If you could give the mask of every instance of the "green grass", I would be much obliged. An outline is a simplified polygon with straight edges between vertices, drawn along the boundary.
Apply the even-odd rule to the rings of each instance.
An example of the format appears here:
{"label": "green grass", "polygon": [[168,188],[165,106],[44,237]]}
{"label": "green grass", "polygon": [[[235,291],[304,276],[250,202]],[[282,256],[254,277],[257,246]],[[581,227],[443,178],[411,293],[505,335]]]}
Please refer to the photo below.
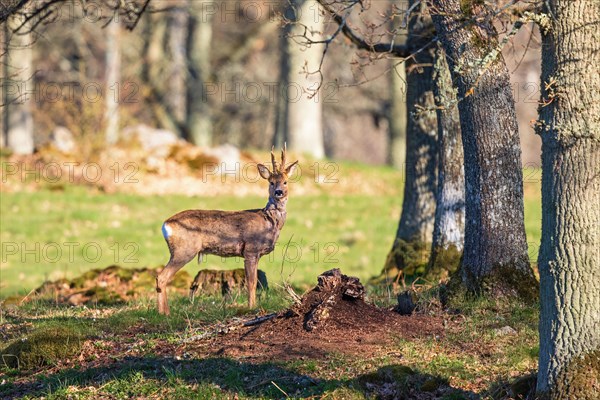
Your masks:
{"label": "green grass", "polygon": [[[7,345],[50,331],[60,326],[85,335],[80,339],[88,344],[81,356],[88,366],[79,367],[80,362],[75,361],[58,369],[13,369],[0,366],[0,396],[31,398],[61,399],[66,398],[94,399],[100,397],[120,398],[143,397],[155,398],[276,399],[285,397],[284,392],[293,398],[371,399],[387,387],[408,394],[431,392],[443,387],[436,398],[457,399],[473,398],[474,394],[484,394],[534,370],[537,357],[537,307],[516,302],[498,303],[491,300],[464,299],[456,305],[461,311],[458,328],[441,337],[399,338],[387,347],[385,352],[352,356],[334,352],[321,356],[306,356],[285,360],[269,360],[267,354],[258,355],[267,358],[259,361],[230,357],[204,357],[194,352],[194,343],[179,357],[174,357],[167,346],[181,347],[181,341],[206,332],[218,335],[217,331],[249,312],[237,298],[200,297],[194,306],[181,296],[173,296],[172,301],[172,315],[168,318],[158,315],[149,299],[142,299],[117,307],[88,308],[59,306],[38,299],[14,309],[5,316],[4,325],[24,327],[18,331],[6,330]],[[264,301],[270,307],[265,312],[282,309],[289,304],[282,290],[270,290]],[[515,336],[497,337],[494,329],[508,324],[517,331]],[[45,347],[45,357],[51,361],[55,356]]]}
{"label": "green grass", "polygon": [[[73,278],[89,270],[115,264],[130,268],[162,266],[168,259],[168,251],[160,230],[162,222],[172,214],[188,208],[233,210],[263,207],[267,197],[244,197],[224,196],[209,198],[177,196],[144,196],[124,193],[106,194],[93,189],[66,185],[61,191],[45,189],[34,192],[0,193],[0,239],[2,250],[0,269],[0,298],[27,293],[48,279]],[[308,287],[313,284],[319,272],[339,266],[344,273],[366,279],[380,272],[393,240],[399,218],[403,178],[401,173],[385,167],[368,167],[348,163],[340,165],[339,179],[350,179],[358,173],[361,180],[381,179],[387,188],[384,195],[375,193],[366,195],[336,195],[334,183],[323,189],[322,194],[298,196],[292,192],[288,205],[288,217],[274,252],[260,260],[260,268],[264,270],[272,283],[287,279],[295,286]],[[525,222],[532,261],[536,261],[540,237],[541,216],[538,179],[526,183]],[[243,267],[243,259],[208,256],[199,268],[193,261],[185,269],[193,275],[200,268],[232,269]]]}

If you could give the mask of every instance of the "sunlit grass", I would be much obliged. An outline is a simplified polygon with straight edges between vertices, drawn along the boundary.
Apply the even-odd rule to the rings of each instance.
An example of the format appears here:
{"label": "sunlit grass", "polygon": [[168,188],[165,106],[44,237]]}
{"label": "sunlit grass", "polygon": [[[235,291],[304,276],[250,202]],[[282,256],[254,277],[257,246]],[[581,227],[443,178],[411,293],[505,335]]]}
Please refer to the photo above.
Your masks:
{"label": "sunlit grass", "polygon": [[[1,219],[0,236],[2,247],[0,270],[0,298],[16,294],[26,294],[47,279],[72,278],[94,268],[103,268],[115,264],[131,268],[163,266],[169,255],[160,228],[164,219],[179,211],[190,208],[232,210],[264,207],[266,197],[242,197],[226,196],[206,198],[174,195],[148,196],[121,193],[107,194],[94,189],[66,185],[62,191],[42,190],[34,192],[1,193],[0,210]],[[382,174],[388,186],[396,188],[393,194],[335,195],[335,183],[318,195],[293,195],[293,189],[288,205],[288,217],[274,252],[261,259],[260,266],[274,283],[287,279],[295,286],[308,287],[314,283],[317,274],[338,266],[344,273],[356,276],[364,280],[380,272],[396,231],[400,210],[403,178],[401,172],[382,167],[348,165],[352,173],[342,179],[376,179]],[[530,179],[526,184],[525,222],[532,261],[536,261],[540,237],[540,214],[539,181]],[[243,259],[208,256],[200,267],[191,262],[185,269],[192,275],[200,268],[230,269],[243,267]]]}

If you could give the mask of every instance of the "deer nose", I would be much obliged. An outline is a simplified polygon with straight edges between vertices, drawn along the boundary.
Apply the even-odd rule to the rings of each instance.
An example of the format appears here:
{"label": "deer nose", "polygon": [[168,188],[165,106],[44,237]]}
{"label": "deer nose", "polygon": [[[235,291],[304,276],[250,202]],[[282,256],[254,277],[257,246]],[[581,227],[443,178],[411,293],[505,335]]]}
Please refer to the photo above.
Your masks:
{"label": "deer nose", "polygon": [[276,190],[275,191],[275,196],[278,197],[282,197],[283,195],[283,190],[278,189]]}

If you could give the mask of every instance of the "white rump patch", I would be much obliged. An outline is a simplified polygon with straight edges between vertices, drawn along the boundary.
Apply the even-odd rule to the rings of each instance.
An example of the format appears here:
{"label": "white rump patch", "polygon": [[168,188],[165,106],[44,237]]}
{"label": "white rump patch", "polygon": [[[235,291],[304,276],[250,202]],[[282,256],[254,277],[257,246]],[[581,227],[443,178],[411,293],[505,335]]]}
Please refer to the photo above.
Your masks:
{"label": "white rump patch", "polygon": [[162,228],[162,232],[165,239],[166,241],[172,234],[172,228],[167,225],[167,223],[163,223]]}

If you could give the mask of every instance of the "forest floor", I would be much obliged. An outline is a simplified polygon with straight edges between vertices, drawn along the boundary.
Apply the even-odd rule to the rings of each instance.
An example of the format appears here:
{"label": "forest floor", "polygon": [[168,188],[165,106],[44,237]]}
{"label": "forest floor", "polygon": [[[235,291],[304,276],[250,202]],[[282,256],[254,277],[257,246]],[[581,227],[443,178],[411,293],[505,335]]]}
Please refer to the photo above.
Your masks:
{"label": "forest floor", "polygon": [[[0,349],[5,365],[0,368],[0,398],[92,399],[162,398],[199,399],[283,398],[380,399],[435,399],[520,398],[532,388],[537,361],[537,306],[518,303],[498,303],[488,300],[461,300],[442,310],[435,289],[422,288],[415,313],[403,317],[392,310],[394,303],[382,288],[368,287],[366,301],[336,300],[334,307],[326,313],[311,312],[306,305],[317,304],[314,291],[305,293],[301,305],[294,305],[284,289],[274,288],[259,293],[259,308],[251,310],[244,306],[245,294],[237,290],[224,297],[217,295],[197,297],[193,304],[179,292],[173,291],[171,297],[171,317],[160,316],[155,310],[154,296],[147,294],[128,301],[120,299],[75,305],[61,303],[56,295],[33,295],[24,302],[2,307],[0,336],[7,347]],[[307,329],[307,320],[318,314],[325,321]],[[272,316],[268,320],[256,323],[259,316]]]}
{"label": "forest floor", "polygon": [[[170,287],[171,317],[156,314],[152,274],[168,260],[168,252],[159,228],[165,218],[186,208],[245,209],[265,206],[266,183],[212,176],[208,182],[198,170],[167,162],[162,172],[151,171],[142,164],[120,163],[118,173],[111,163],[98,161],[105,179],[95,183],[81,178],[81,163],[74,183],[66,173],[58,181],[52,177],[48,160],[32,159],[26,170],[12,158],[0,158],[0,199],[2,258],[0,268],[0,398],[120,399],[131,398],[232,398],[433,399],[516,398],[530,388],[538,354],[537,305],[464,299],[446,308],[440,307],[434,284],[426,282],[416,286],[421,294],[415,314],[405,317],[392,312],[398,291],[405,289],[403,281],[391,287],[367,286],[365,307],[348,306],[330,315],[331,326],[310,331],[304,329],[304,318],[284,313],[294,305],[283,285],[291,284],[297,293],[306,293],[315,285],[318,274],[335,267],[365,283],[379,273],[392,243],[400,212],[404,175],[393,168],[303,160],[304,174],[291,184],[288,217],[274,253],[261,259],[259,267],[268,275],[270,290],[260,292],[258,309],[247,309],[244,292],[237,290],[225,296],[200,294],[192,304],[186,295],[190,280],[199,268],[230,269],[243,267],[242,260],[207,257],[201,266],[190,265],[179,272]],[[539,170],[525,170],[525,221],[531,259],[535,263],[540,236]],[[94,272],[115,264],[135,272],[99,275]],[[274,313],[285,315],[250,327],[243,323]],[[57,282],[52,291],[37,293],[33,290],[49,280]],[[261,153],[245,159],[268,160],[268,154]],[[100,281],[92,292],[87,285],[92,279]],[[11,353],[24,351],[17,364]]]}

